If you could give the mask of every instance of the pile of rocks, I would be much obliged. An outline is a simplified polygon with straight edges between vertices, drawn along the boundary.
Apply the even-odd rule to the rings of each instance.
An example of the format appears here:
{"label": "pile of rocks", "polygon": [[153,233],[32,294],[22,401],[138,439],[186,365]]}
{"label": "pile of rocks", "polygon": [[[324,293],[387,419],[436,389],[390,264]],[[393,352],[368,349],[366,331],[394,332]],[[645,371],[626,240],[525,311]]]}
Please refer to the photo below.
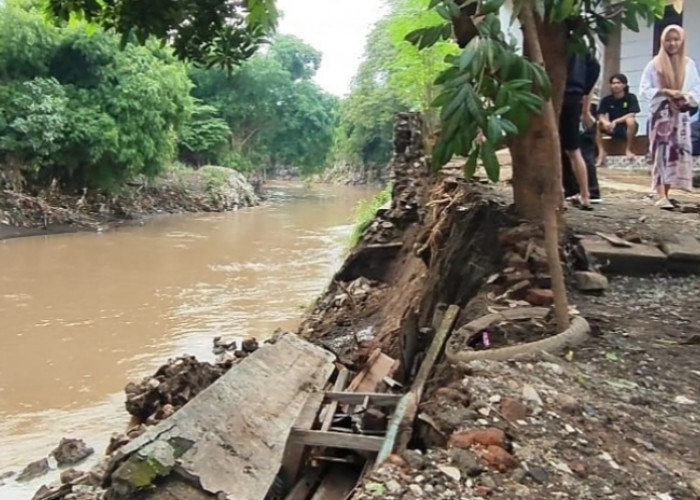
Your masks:
{"label": "pile of rocks", "polygon": [[[462,378],[436,390],[430,400],[423,405],[425,412],[419,419],[419,435],[428,452],[410,450],[391,458],[368,477],[354,499],[387,498],[391,499],[524,498],[629,498],[660,499],[691,498],[700,492],[700,477],[675,457],[673,448],[666,450],[650,428],[658,428],[658,422],[645,423],[636,418],[627,420],[624,415],[640,404],[638,396],[621,394],[622,383],[604,371],[606,366],[614,366],[618,363],[601,358],[589,366],[554,359],[547,361],[517,362],[510,363],[475,361],[462,367]],[[675,397],[674,404],[689,406],[693,401]],[[666,395],[647,395],[652,402]],[[688,423],[695,427],[694,418],[688,417]],[[691,428],[684,431],[687,435],[695,431]]]}
{"label": "pile of rocks", "polygon": [[[503,297],[516,300],[523,300],[534,306],[548,306],[552,304],[554,299],[551,287],[551,279],[547,256],[544,246],[544,235],[542,229],[532,224],[523,224],[503,230],[499,236],[499,241],[504,255],[503,259],[505,268],[496,282],[504,287]],[[573,272],[574,282],[579,290],[587,292],[602,292],[608,288],[608,281],[606,277],[593,270],[581,270]]]}

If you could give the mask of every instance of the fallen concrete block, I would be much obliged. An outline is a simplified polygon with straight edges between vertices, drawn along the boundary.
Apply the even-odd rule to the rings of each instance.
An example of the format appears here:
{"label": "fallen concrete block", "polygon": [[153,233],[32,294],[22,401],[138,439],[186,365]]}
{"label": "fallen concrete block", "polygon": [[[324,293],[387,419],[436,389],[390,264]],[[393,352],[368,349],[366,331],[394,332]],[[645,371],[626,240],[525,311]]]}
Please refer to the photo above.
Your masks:
{"label": "fallen concrete block", "polygon": [[700,242],[693,236],[680,234],[675,236],[675,241],[665,241],[661,243],[661,248],[668,258],[668,267],[671,272],[694,274],[695,273],[700,273]]}
{"label": "fallen concrete block", "polygon": [[186,498],[213,498],[234,500],[263,500],[278,474],[287,438],[310,393],[322,390],[334,370],[334,355],[294,335],[286,334],[274,344],[263,347],[235,366],[171,417],[157,425],[116,452],[109,466],[107,480],[113,498],[133,498],[150,489],[144,498],[153,500],[164,498],[184,498],[176,493],[188,485],[198,491]]}
{"label": "fallen concrete block", "polygon": [[643,244],[630,243],[631,247],[622,247],[614,246],[600,238],[592,237],[582,239],[579,244],[586,254],[589,261],[594,260],[606,273],[638,276],[658,273],[666,271],[668,256],[657,247]]}

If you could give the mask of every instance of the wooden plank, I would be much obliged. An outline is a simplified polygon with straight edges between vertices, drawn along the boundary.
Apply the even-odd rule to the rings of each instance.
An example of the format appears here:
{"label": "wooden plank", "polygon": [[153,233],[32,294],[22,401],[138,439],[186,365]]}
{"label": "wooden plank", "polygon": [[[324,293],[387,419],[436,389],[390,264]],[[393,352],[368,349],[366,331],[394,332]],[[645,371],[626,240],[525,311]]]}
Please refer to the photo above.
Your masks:
{"label": "wooden plank", "polygon": [[328,431],[328,432],[298,429],[292,429],[290,439],[296,442],[303,443],[308,446],[317,446],[355,450],[378,451],[380,450],[384,441],[383,437],[366,436],[358,434],[354,434]]}
{"label": "wooden plank", "polygon": [[383,353],[382,352],[374,362],[364,377],[354,389],[355,392],[376,392],[385,377],[387,376],[392,377],[398,368],[398,363],[394,359]]}
{"label": "wooden plank", "polygon": [[459,314],[460,308],[455,305],[450,305],[444,315],[440,325],[436,332],[426,356],[423,361],[412,386],[412,391],[416,393],[419,402],[422,398],[422,392],[437,360],[444,348],[445,343],[456,321]]}
{"label": "wooden plank", "polygon": [[324,402],[335,401],[341,404],[346,404],[359,405],[363,404],[366,398],[367,398],[370,405],[381,407],[388,407],[396,405],[401,395],[382,393],[339,392],[326,392],[324,396]]}
{"label": "wooden plank", "polygon": [[300,480],[295,485],[285,498],[285,500],[306,500],[309,496],[320,480],[322,475],[326,468],[325,466],[321,467],[308,468]]}
{"label": "wooden plank", "polygon": [[323,388],[334,370],[334,355],[293,334],[286,334],[272,345],[266,345],[233,367],[223,376],[168,419],[160,423],[115,452],[108,468],[113,488],[131,488],[140,464],[156,461],[173,469],[170,474],[185,478],[189,484],[199,484],[202,491],[240,500],[262,500],[270,489],[279,471],[289,431],[297,420],[310,394]]}
{"label": "wooden plank", "polygon": [[389,424],[384,442],[378,453],[376,460],[376,464],[379,465],[383,463],[392,453],[397,439],[402,422],[404,422],[406,413],[413,398],[413,394],[409,392],[401,397],[397,405]]}
{"label": "wooden plank", "polygon": [[[287,440],[282,460],[280,472],[285,485],[290,485],[295,484],[304,465],[306,451],[304,445],[297,443],[291,443]],[[324,400],[324,393],[320,391],[309,394],[304,407],[294,425],[295,428],[312,429]]]}
{"label": "wooden plank", "polygon": [[337,466],[332,468],[328,474],[324,478],[311,500],[337,500],[344,499],[354,488],[357,482],[359,475],[358,471],[346,466]]}
{"label": "wooden plank", "polygon": [[[327,412],[321,427],[322,432],[329,430],[333,422],[333,419],[337,410],[339,402],[336,400],[330,400],[330,403],[325,411]],[[345,387],[350,373],[347,368],[343,367],[339,372],[334,387],[334,392],[341,392]]]}
{"label": "wooden plank", "polygon": [[[398,425],[395,444],[390,448],[398,450],[402,450],[407,447],[412,435],[413,426],[427,381],[440,355],[443,351],[445,343],[459,315],[460,308],[455,305],[450,305],[444,315],[419,370],[405,401],[405,412],[402,420]],[[394,419],[398,419],[395,414]]]}
{"label": "wooden plank", "polygon": [[347,389],[348,392],[352,392],[356,391],[362,381],[367,375],[372,366],[382,353],[381,349],[377,348],[370,354],[365,365],[361,371],[359,372],[348,386]]}
{"label": "wooden plank", "polygon": [[400,324],[399,341],[399,345],[401,352],[402,371],[401,375],[404,382],[408,381],[413,367],[418,346],[419,323],[418,316],[413,308],[409,308],[404,314]]}

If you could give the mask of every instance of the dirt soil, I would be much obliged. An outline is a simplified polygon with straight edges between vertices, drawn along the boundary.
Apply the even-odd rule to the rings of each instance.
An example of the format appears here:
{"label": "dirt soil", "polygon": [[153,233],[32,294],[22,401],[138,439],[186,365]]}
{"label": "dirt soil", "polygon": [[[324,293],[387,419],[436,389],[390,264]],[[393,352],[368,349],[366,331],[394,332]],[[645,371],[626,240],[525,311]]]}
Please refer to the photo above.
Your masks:
{"label": "dirt soil", "polygon": [[259,200],[254,187],[248,183],[242,174],[222,167],[205,167],[200,171],[182,168],[170,171],[150,184],[126,184],[118,194],[108,195],[98,192],[88,192],[77,194],[65,194],[55,187],[32,193],[16,191],[0,184],[0,240],[11,238],[82,231],[102,231],[126,223],[158,215],[188,212],[216,212],[256,205]]}
{"label": "dirt soil", "polygon": [[[542,355],[518,362],[475,361],[465,365],[437,367],[421,409],[424,415],[414,436],[413,449],[393,457],[369,477],[354,498],[446,498],[687,499],[700,498],[700,315],[700,276],[658,276],[639,277],[611,276],[608,290],[592,296],[570,289],[571,306],[592,323],[594,335],[579,348],[555,355]],[[647,177],[641,173],[600,170],[604,202],[591,213],[570,208],[566,215],[570,234],[617,233],[653,243],[683,232],[700,238],[700,216],[696,213],[663,212],[645,201]],[[510,301],[495,301],[497,285],[484,286],[463,310],[458,325],[464,324]],[[507,198],[507,187],[497,187],[490,195],[494,204]],[[700,201],[697,195],[679,196],[683,205],[693,207]],[[535,328],[530,340],[546,335],[548,329]],[[510,305],[520,305],[525,301],[514,299]],[[504,327],[512,332],[513,324]]]}

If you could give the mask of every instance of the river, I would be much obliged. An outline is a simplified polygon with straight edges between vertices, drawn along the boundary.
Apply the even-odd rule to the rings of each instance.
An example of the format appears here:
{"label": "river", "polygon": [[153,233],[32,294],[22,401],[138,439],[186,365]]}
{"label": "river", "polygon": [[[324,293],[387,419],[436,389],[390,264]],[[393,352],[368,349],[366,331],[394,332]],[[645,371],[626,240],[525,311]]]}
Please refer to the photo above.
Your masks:
{"label": "river", "polygon": [[[163,217],[101,234],[81,233],[0,241],[0,457],[0,475],[7,470],[18,471],[29,462],[46,456],[62,437],[81,437],[101,455],[112,432],[123,430],[129,418],[123,407],[123,385],[150,374],[168,358],[188,353],[212,361],[212,339],[216,336],[265,339],[277,328],[294,329],[304,309],[320,294],[344,258],[356,203],[373,195],[373,190],[362,188],[315,186],[309,190],[301,186],[284,183],[270,186],[272,197],[264,206],[222,214],[192,214]],[[0,489],[0,499],[29,499],[39,485],[57,476],[55,472],[21,487],[10,479]]]}

